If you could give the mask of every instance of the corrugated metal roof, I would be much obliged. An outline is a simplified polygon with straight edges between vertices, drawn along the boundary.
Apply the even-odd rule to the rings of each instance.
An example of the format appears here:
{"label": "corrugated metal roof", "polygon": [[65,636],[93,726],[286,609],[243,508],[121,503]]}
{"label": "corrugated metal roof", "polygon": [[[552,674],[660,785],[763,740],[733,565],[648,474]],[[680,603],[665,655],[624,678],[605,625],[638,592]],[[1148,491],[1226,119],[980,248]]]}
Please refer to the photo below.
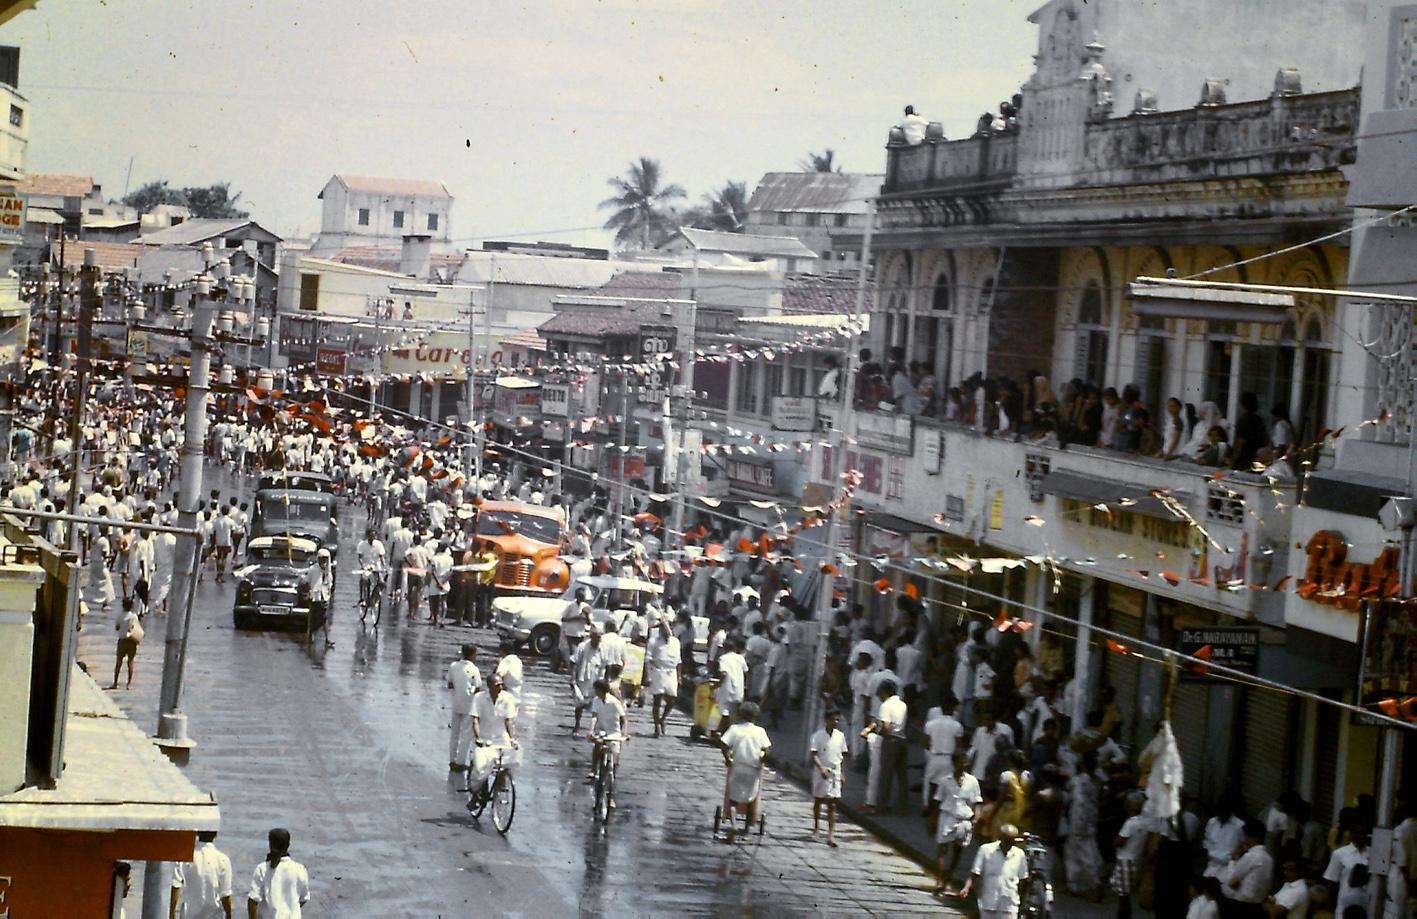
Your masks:
{"label": "corrugated metal roof", "polygon": [[704,251],[759,257],[816,258],[818,254],[793,237],[785,237],[732,233],[684,227],[678,232],[695,248]]}
{"label": "corrugated metal roof", "polygon": [[146,233],[139,237],[138,242],[143,245],[190,245],[226,236],[250,225],[263,232],[270,233],[249,218],[223,219],[194,218],[173,226]]}
{"label": "corrugated metal roof", "polygon": [[31,173],[16,186],[20,195],[45,195],[69,197],[87,197],[94,188],[95,184],[91,176],[38,173]]}
{"label": "corrugated metal roof", "polygon": [[366,176],[349,174],[334,174],[333,179],[343,183],[348,190],[364,193],[414,196],[452,197],[442,182],[432,180]]}
{"label": "corrugated metal roof", "polygon": [[884,178],[882,174],[857,174],[802,172],[771,172],[764,175],[755,189],[748,204],[748,213],[769,212],[798,212],[864,214],[867,210],[866,199],[879,194]]}
{"label": "corrugated metal roof", "polygon": [[495,260],[495,283],[585,290],[598,287],[611,279],[616,272],[617,264],[608,260],[546,257],[469,249],[456,278],[462,283],[485,284],[492,279],[492,266]]}
{"label": "corrugated metal roof", "polygon": [[51,209],[29,207],[26,211],[25,220],[29,223],[56,224],[64,224],[64,218],[57,212]]}
{"label": "corrugated metal roof", "polygon": [[85,216],[82,221],[83,227],[98,229],[113,229],[130,226],[136,226],[140,223],[137,217],[131,218],[104,216]]}

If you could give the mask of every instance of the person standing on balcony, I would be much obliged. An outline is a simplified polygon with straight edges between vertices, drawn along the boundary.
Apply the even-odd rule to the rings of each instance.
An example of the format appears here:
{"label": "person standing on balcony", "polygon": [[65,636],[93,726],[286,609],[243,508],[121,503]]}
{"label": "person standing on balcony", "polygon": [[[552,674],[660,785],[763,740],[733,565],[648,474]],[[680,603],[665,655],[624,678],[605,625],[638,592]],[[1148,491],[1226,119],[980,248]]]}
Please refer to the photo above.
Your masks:
{"label": "person standing on balcony", "polygon": [[1241,412],[1235,423],[1233,441],[1233,469],[1248,471],[1255,462],[1260,450],[1268,445],[1269,439],[1264,422],[1258,412],[1259,403],[1256,395],[1252,392],[1242,392],[1239,398]]}
{"label": "person standing on balcony", "polygon": [[904,109],[904,117],[898,126],[904,135],[906,143],[912,146],[921,144],[925,138],[928,121],[917,113],[913,105],[906,105]]}
{"label": "person standing on balcony", "polygon": [[835,355],[825,355],[824,362],[827,369],[818,385],[817,396],[834,403],[839,399],[839,380],[840,374],[838,361]]}

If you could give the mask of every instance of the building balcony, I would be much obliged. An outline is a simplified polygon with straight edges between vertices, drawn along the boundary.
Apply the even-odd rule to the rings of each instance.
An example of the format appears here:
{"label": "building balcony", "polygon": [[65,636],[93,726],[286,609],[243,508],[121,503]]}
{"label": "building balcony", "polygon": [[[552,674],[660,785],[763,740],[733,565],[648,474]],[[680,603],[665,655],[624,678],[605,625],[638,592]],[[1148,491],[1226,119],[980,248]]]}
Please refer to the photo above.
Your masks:
{"label": "building balcony", "polygon": [[1014,133],[990,135],[983,135],[955,141],[927,140],[918,145],[894,144],[888,146],[886,176],[882,191],[887,194],[931,190],[946,190],[961,186],[976,194],[1007,187],[1017,171],[1018,134]]}
{"label": "building balcony", "polygon": [[[1247,620],[1283,625],[1285,599],[1276,590],[1288,572],[1294,482],[1272,482],[1254,474],[1227,472],[1182,461],[1168,461],[1079,446],[1065,448],[1011,437],[988,436],[961,425],[891,413],[856,412],[853,428],[855,442],[847,447],[847,468],[861,473],[854,499],[859,505],[917,523],[921,532],[948,532],[980,547],[959,550],[976,557],[995,555],[1050,558],[1064,569],[1143,589]],[[819,482],[827,478],[824,457],[815,471]]]}

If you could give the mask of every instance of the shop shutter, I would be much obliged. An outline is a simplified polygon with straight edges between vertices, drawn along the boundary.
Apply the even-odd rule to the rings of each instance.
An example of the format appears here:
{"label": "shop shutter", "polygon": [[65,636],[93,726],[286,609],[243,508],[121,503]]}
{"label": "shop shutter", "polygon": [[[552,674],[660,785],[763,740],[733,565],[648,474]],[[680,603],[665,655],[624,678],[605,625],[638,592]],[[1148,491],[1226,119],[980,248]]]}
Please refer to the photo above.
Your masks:
{"label": "shop shutter", "polygon": [[1277,692],[1251,687],[1247,692],[1243,713],[1242,758],[1241,786],[1246,803],[1252,813],[1260,813],[1287,787],[1290,763],[1289,748],[1292,697]]}
{"label": "shop shutter", "polygon": [[[1100,652],[1105,655],[1103,682],[1116,690],[1116,701],[1122,712],[1123,720],[1118,742],[1126,746],[1132,742],[1136,729],[1137,698],[1141,660],[1132,656],[1110,652],[1099,642]],[[1131,637],[1141,637],[1141,618],[1110,609],[1107,628]]]}
{"label": "shop shutter", "polygon": [[[1206,744],[1210,686],[1208,682],[1192,682],[1180,681],[1177,686],[1173,700],[1171,724],[1184,768],[1184,790],[1199,797],[1205,794],[1204,777],[1208,771],[1214,771],[1214,767],[1207,764]],[[1219,771],[1223,782],[1224,768]]]}
{"label": "shop shutter", "polygon": [[1315,728],[1316,754],[1313,799],[1313,816],[1321,823],[1330,824],[1336,816],[1334,793],[1338,775],[1338,756],[1341,719],[1347,715],[1333,706],[1318,704],[1316,713]]}

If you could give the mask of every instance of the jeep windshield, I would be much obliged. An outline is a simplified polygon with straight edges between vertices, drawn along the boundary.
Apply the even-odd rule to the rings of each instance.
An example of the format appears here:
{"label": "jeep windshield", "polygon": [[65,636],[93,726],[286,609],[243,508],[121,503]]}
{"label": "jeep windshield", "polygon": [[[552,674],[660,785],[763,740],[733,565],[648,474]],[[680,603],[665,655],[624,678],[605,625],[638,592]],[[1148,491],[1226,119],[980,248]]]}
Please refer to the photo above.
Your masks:
{"label": "jeep windshield", "polygon": [[495,537],[517,534],[537,542],[553,545],[559,544],[561,540],[561,526],[554,517],[534,515],[503,510],[483,510],[479,517],[477,533],[482,536]]}

